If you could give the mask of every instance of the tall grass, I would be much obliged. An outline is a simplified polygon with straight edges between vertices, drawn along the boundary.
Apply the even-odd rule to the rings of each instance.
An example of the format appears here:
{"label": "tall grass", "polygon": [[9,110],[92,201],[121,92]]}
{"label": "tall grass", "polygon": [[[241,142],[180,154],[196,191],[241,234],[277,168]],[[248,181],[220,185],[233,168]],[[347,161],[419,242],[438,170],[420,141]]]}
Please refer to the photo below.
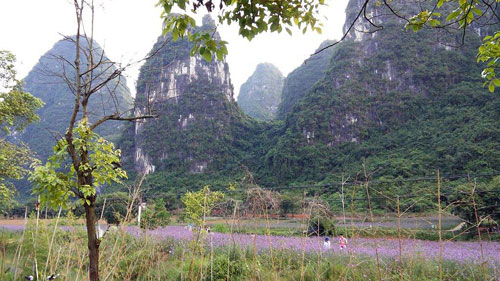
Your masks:
{"label": "tall grass", "polygon": [[[404,257],[400,260],[381,257],[379,261],[371,257],[351,255],[347,252],[340,254],[328,254],[275,248],[272,253],[268,251],[257,251],[251,246],[242,248],[231,245],[224,247],[214,247],[210,244],[205,244],[203,251],[195,250],[183,241],[153,239],[146,235],[138,238],[131,234],[118,230],[108,234],[102,245],[102,280],[279,280],[380,280],[436,280],[440,275],[440,268],[435,261],[430,261],[424,256]],[[41,221],[39,227],[37,261],[49,263],[48,274],[59,273],[61,280],[87,280],[87,268],[85,232],[77,227],[72,230],[58,230],[50,250],[51,242],[47,238],[51,236],[52,229],[47,226],[46,221]],[[22,244],[26,250],[19,259],[16,278],[14,275],[16,244],[11,241],[20,241],[22,233],[3,232],[0,236],[6,248],[5,270],[0,276],[0,280],[22,280],[23,276],[32,274],[33,251],[31,242]],[[442,261],[443,280],[497,280],[500,276],[497,268],[488,268],[483,272],[480,264],[462,264],[454,262]],[[33,232],[34,228],[27,228],[27,234]],[[45,276],[40,276],[40,280],[44,280]],[[186,263],[186,256],[191,258]],[[122,249],[118,254],[117,247]]]}
{"label": "tall grass", "polygon": [[[412,255],[404,254],[403,241],[418,241],[417,232],[404,230],[401,225],[401,219],[410,209],[400,210],[399,196],[392,200],[396,205],[397,228],[390,231],[377,226],[366,228],[356,227],[354,223],[355,212],[354,199],[350,201],[350,224],[340,230],[352,241],[365,237],[390,236],[397,240],[397,254],[393,256],[384,255],[381,240],[366,240],[370,247],[376,250],[374,255],[356,253],[350,249],[330,251],[321,247],[310,247],[311,240],[322,244],[322,238],[307,238],[309,224],[317,211],[329,216],[329,212],[317,196],[303,200],[302,213],[308,215],[302,217],[300,227],[294,231],[296,245],[281,245],[276,243],[271,217],[276,211],[273,204],[268,204],[270,194],[255,191],[251,207],[244,210],[238,200],[224,222],[212,227],[212,232],[205,231],[203,227],[195,229],[189,235],[174,239],[165,237],[163,232],[143,231],[126,223],[133,220],[132,207],[137,204],[140,193],[139,187],[130,190],[130,201],[124,222],[121,226],[108,228],[101,239],[100,254],[101,280],[174,280],[178,281],[213,280],[295,280],[299,281],[344,280],[420,280],[424,281],[447,280],[457,280],[497,281],[500,277],[499,264],[486,264],[483,252],[483,240],[478,241],[481,245],[481,260],[464,262],[447,260],[443,256],[446,234],[441,232],[441,216],[443,209],[440,199],[441,181],[437,181],[436,209],[439,220],[437,236],[439,243],[439,258],[430,258],[423,252],[414,251]],[[49,274],[60,274],[59,279],[72,281],[87,280],[88,258],[85,227],[71,214],[60,219],[60,210],[56,219],[42,220],[34,214],[26,218],[23,232],[0,231],[1,264],[0,280],[23,280],[24,276],[33,275],[40,280],[45,280]],[[358,185],[354,185],[351,193],[353,198],[357,188],[363,190],[368,197],[377,190],[369,185],[369,174],[365,172],[365,180]],[[226,232],[229,238],[225,244],[217,243],[214,231]],[[245,244],[238,242],[242,232],[253,233],[251,243]],[[250,214],[264,221],[263,227],[254,218],[251,224],[243,224]],[[375,222],[374,212],[367,210],[365,220]],[[208,224],[210,220],[203,214],[203,225]],[[481,225],[478,218],[475,228]],[[43,270],[38,270],[38,265],[43,265]],[[350,197],[347,189],[345,197]],[[483,239],[478,229],[479,238]]]}

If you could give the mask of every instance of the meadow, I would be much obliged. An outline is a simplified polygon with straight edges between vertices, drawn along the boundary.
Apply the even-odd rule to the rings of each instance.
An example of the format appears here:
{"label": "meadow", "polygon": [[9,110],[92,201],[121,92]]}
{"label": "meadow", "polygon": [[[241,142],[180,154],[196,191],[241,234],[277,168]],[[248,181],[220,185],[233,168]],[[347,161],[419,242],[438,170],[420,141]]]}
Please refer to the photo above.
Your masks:
{"label": "meadow", "polygon": [[[177,224],[150,230],[138,228],[129,224],[118,226],[101,225],[106,230],[101,240],[100,262],[101,280],[404,280],[441,280],[464,280],[500,280],[500,243],[493,241],[434,241],[417,239],[406,234],[399,237],[389,237],[382,234],[365,237],[359,228],[354,227],[351,233],[347,233],[349,243],[347,249],[340,251],[336,237],[332,237],[332,248],[327,250],[323,246],[323,237],[312,237],[293,235],[280,236],[270,234],[274,226],[294,228],[294,223],[269,219],[255,220],[254,234],[235,233],[238,228],[249,227],[250,220],[243,223],[239,220],[213,220],[207,219],[207,224],[213,227],[208,233],[204,228],[191,228],[184,224]],[[3,225],[0,231],[1,269],[0,280],[22,280],[37,270],[41,280],[52,274],[58,274],[59,280],[87,280],[88,259],[86,245],[86,233],[81,221],[71,215],[46,221],[33,216],[25,221]],[[258,234],[258,229],[267,229],[268,234]],[[230,229],[227,233],[216,232],[222,228]],[[372,227],[374,233],[382,228]]]}

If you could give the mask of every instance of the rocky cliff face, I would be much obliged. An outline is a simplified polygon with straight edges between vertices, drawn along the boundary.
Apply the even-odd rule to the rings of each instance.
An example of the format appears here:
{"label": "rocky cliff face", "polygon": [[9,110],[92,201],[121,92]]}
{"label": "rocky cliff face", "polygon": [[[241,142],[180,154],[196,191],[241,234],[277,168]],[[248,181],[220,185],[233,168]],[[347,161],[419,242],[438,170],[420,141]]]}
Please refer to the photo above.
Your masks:
{"label": "rocky cliff face", "polygon": [[[323,78],[324,74],[328,67],[333,52],[333,48],[329,48],[307,59],[303,64],[293,71],[286,77],[277,114],[277,119],[284,119],[287,113],[291,111],[293,107],[300,99],[306,95],[308,90],[318,81]],[[334,42],[330,40],[326,40],[316,49],[319,50]]]}
{"label": "rocky cliff face", "polygon": [[[160,118],[137,122],[128,134],[133,138],[133,145],[129,140],[129,155],[128,161],[134,161],[135,171],[148,173],[169,169],[188,171],[192,173],[200,173],[211,167],[216,167],[223,164],[223,160],[228,154],[232,140],[231,127],[235,118],[241,114],[237,107],[233,97],[233,87],[231,83],[228,64],[224,61],[215,60],[210,63],[198,56],[191,57],[189,53],[192,45],[186,40],[180,40],[173,42],[169,36],[161,36],[152,50],[161,49],[158,53],[146,62],[142,68],[139,77],[134,111],[136,116],[154,111]],[[210,28],[211,21],[205,17],[203,28]]]}
{"label": "rocky cliff face", "polygon": [[241,86],[238,98],[238,104],[245,113],[252,117],[260,120],[269,121],[275,118],[280,100],[284,79],[282,73],[274,65],[267,63],[258,64],[251,77]]}
{"label": "rocky cliff face", "polygon": [[[243,177],[241,170],[252,172],[256,181],[263,185],[274,186],[278,184],[330,182],[332,175],[356,175],[361,169],[362,162],[379,177],[390,178],[421,176],[440,169],[445,173],[496,172],[500,156],[496,148],[500,142],[500,100],[483,89],[479,66],[475,61],[475,55],[480,39],[476,32],[471,33],[461,48],[451,48],[441,43],[456,40],[456,36],[425,30],[415,33],[407,30],[398,18],[387,16],[383,7],[370,6],[366,13],[374,16],[385,28],[375,33],[358,32],[327,51],[321,59],[311,59],[286,78],[280,110],[282,122],[258,122],[245,116],[233,100],[227,65],[223,62],[207,62],[189,56],[190,45],[187,41],[167,42],[168,38],[160,38],[154,49],[166,42],[166,46],[143,66],[140,76],[135,107],[136,114],[153,111],[159,114],[160,118],[136,124],[129,129],[121,144],[129,169],[153,174],[148,178],[152,189],[163,193],[169,187],[178,189],[209,184],[219,185]],[[347,24],[361,0],[353,0],[348,7]],[[362,22],[355,29],[359,31],[366,27]],[[411,192],[413,187],[407,185],[403,192]],[[390,3],[406,3],[401,0]]]}
{"label": "rocky cliff face", "polygon": [[[41,98],[45,104],[38,112],[41,122],[30,125],[22,135],[21,138],[37,155],[44,162],[51,153],[57,138],[64,134],[68,126],[74,103],[74,95],[62,76],[64,72],[69,79],[73,79],[72,67],[67,63],[75,61],[75,44],[64,39],[55,44],[53,48],[43,55],[25,79],[25,89],[36,97]],[[125,112],[133,107],[131,94],[126,85],[126,81],[122,78],[121,82],[115,79],[109,83],[110,88],[104,88],[93,95],[89,101],[90,122],[92,122],[105,115],[117,112]],[[119,138],[124,127],[123,122],[111,121],[99,126],[96,132],[114,142]],[[97,43],[93,43],[94,55],[97,59],[101,56],[102,50]],[[116,84],[113,96],[109,95],[109,89],[113,88]],[[112,66],[104,73],[110,73],[116,69]],[[81,48],[88,48],[84,40]],[[86,65],[84,56],[82,65]]]}
{"label": "rocky cliff face", "polygon": [[[450,34],[444,34],[439,30],[423,30],[417,33],[405,30],[404,23],[398,18],[390,15],[386,7],[373,4],[367,8],[367,15],[373,18],[374,24],[383,26],[382,30],[372,33],[373,25],[362,21],[356,23],[347,39],[333,48],[331,60],[322,78],[296,103],[286,119],[284,131],[287,133],[277,139],[275,148],[267,154],[268,161],[272,163],[274,174],[286,181],[290,180],[320,178],[330,171],[345,171],[366,159],[371,159],[374,167],[385,163],[379,174],[395,173],[397,162],[416,167],[411,172],[424,174],[426,168],[446,168],[449,172],[482,169],[480,165],[473,165],[459,156],[457,151],[449,151],[445,153],[451,162],[441,161],[434,152],[449,149],[441,146],[444,142],[420,141],[413,138],[433,132],[447,137],[445,142],[453,143],[453,138],[464,140],[464,148],[477,141],[456,130],[449,131],[440,125],[449,122],[440,111],[445,108],[457,120],[455,125],[468,126],[460,116],[464,107],[471,111],[494,107],[497,101],[487,95],[481,85],[480,66],[474,61],[480,39],[477,32],[468,33],[464,45],[459,48],[451,48],[442,42],[459,44],[461,37]],[[349,3],[347,10],[346,31],[364,1],[354,0]],[[407,142],[410,138],[422,146],[416,154],[427,156],[417,159],[408,154],[411,149]],[[399,1],[393,1],[400,11],[411,14],[405,7],[413,8],[419,5]],[[492,165],[494,160],[486,153],[475,153],[474,157]],[[489,114],[486,122],[494,122]],[[459,99],[459,104],[450,101]],[[397,150],[397,156],[392,155]]]}
{"label": "rocky cliff face", "polygon": [[[366,129],[377,127],[388,130],[391,125],[404,123],[417,115],[418,108],[412,108],[407,101],[419,98],[430,98],[444,92],[460,81],[478,81],[478,74],[470,71],[471,67],[478,71],[477,65],[470,66],[474,57],[474,46],[477,46],[479,38],[473,33],[468,39],[464,48],[451,50],[440,43],[451,40],[448,36],[443,35],[438,31],[424,31],[417,33],[405,30],[404,25],[400,19],[390,15],[390,11],[383,6],[378,6],[373,3],[367,8],[367,17],[372,18],[375,25],[383,26],[382,30],[373,33],[374,26],[360,18],[345,41],[333,48],[333,56],[327,71],[320,84],[316,85],[302,106],[311,102],[313,98],[329,96],[328,101],[321,105],[316,102],[310,105],[328,113],[319,119],[305,115],[299,125],[305,142],[310,144],[318,141],[334,146],[346,142],[359,142],[368,137]],[[351,1],[347,9],[347,18],[344,30],[348,29],[356,11],[360,10],[362,1]],[[295,112],[303,111],[303,107]],[[398,2],[392,2],[397,6]]]}

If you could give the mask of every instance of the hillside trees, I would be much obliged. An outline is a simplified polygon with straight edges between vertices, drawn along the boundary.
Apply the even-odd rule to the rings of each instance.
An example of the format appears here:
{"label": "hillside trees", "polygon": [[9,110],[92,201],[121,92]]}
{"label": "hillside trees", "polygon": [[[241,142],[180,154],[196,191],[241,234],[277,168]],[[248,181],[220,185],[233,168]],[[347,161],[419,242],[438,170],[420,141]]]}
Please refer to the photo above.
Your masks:
{"label": "hillside trees", "polygon": [[[35,112],[43,104],[41,100],[22,90],[20,82],[16,80],[16,73],[14,68],[15,56],[7,51],[0,51],[0,211],[11,205],[15,191],[13,185],[6,180],[11,179],[17,180],[23,177],[27,172],[26,166],[30,164],[32,160],[29,149],[24,144],[15,142],[15,135],[21,132],[29,124],[38,120],[38,117]],[[8,141],[10,137],[14,141]]]}
{"label": "hillside trees", "polygon": [[[478,47],[477,63],[484,63],[481,75],[485,80],[484,85],[488,87],[490,92],[494,92],[496,86],[500,86],[500,81],[496,74],[500,67],[500,25],[499,0],[435,0],[424,3],[416,2],[410,5],[407,1],[389,0],[356,0],[357,6],[356,15],[347,27],[341,41],[348,36],[350,32],[355,30],[361,33],[372,33],[383,29],[384,25],[376,19],[381,15],[368,10],[373,8],[369,5],[384,6],[396,18],[405,24],[406,28],[416,32],[422,29],[440,29],[449,34],[457,34],[455,42],[441,42],[448,47],[463,47],[468,32],[477,33],[483,37],[483,43]],[[339,43],[335,42],[315,52],[320,52]],[[362,30],[357,29],[358,25],[364,26]]]}
{"label": "hillside trees", "polygon": [[[63,57],[54,58],[64,62],[63,71],[59,76],[75,97],[70,120],[65,134],[57,136],[59,140],[54,148],[54,153],[44,165],[39,165],[30,176],[30,180],[34,183],[34,192],[40,194],[42,201],[53,207],[58,206],[67,206],[71,200],[76,199],[83,204],[85,211],[85,220],[87,232],[89,256],[89,280],[94,281],[99,280],[99,250],[100,240],[97,236],[96,229],[97,218],[95,213],[98,190],[113,182],[119,182],[126,177],[126,172],[120,166],[120,150],[114,148],[114,144],[99,136],[95,131],[102,124],[110,120],[134,121],[146,118],[155,118],[152,114],[131,117],[128,112],[120,112],[116,104],[116,98],[115,91],[121,82],[120,78],[127,65],[123,66],[110,60],[104,55],[104,51],[94,46],[94,0],[74,0],[74,5],[76,17],[76,35],[64,39],[74,44],[75,58],[74,62],[69,61]],[[115,103],[115,110],[92,123],[89,117],[94,113],[89,102],[98,92],[102,95],[107,94]],[[88,9],[89,15],[85,14]]]}
{"label": "hillside trees", "polygon": [[487,225],[490,221],[495,221],[497,226],[500,224],[500,199],[497,194],[500,194],[500,176],[496,176],[487,182],[472,182],[460,185],[456,188],[455,192],[449,196],[448,200],[453,203],[451,208],[452,212],[462,218],[469,224],[478,227],[484,224]]}

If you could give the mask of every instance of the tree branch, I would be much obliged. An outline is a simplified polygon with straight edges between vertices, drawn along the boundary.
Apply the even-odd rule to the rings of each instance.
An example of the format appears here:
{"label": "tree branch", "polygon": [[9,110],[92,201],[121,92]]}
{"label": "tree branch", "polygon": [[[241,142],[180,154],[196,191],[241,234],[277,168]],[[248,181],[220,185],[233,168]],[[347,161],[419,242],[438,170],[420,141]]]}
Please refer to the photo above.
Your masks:
{"label": "tree branch", "polygon": [[309,57],[311,57],[323,51],[336,45],[344,40],[353,28],[355,24],[364,12],[370,0],[365,0],[365,1],[360,10],[353,21],[352,22],[346,32],[345,32],[340,40],[326,46],[320,49],[314,53]]}
{"label": "tree branch", "polygon": [[158,118],[158,115],[146,115],[134,117],[121,117],[121,114],[117,113],[114,114],[105,116],[90,126],[90,129],[93,130],[100,125],[105,122],[109,120],[128,121],[132,122],[138,120],[149,119]]}

